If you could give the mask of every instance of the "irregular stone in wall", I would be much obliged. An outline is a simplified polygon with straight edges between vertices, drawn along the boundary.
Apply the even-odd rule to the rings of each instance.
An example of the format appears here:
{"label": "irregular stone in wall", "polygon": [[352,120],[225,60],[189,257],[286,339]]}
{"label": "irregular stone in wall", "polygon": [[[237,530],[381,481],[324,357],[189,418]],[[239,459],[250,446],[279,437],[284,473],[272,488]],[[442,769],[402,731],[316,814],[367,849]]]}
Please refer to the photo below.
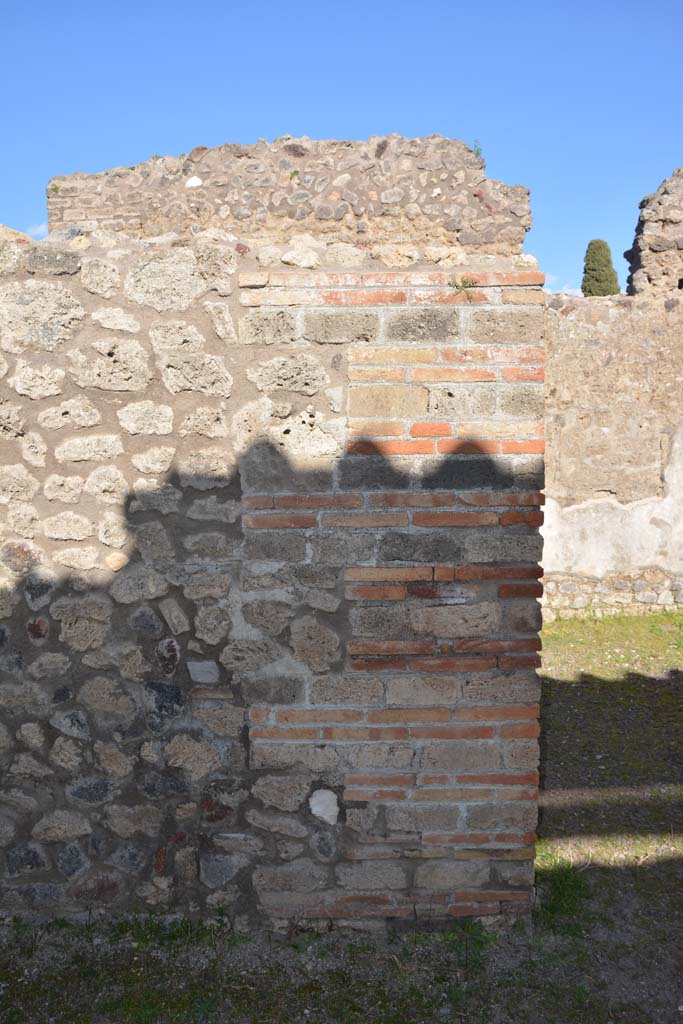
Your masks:
{"label": "irregular stone in wall", "polygon": [[198,434],[211,438],[228,436],[228,425],[224,414],[221,408],[204,406],[198,408],[193,412],[187,415],[181,422],[178,433],[183,436],[190,434]]}
{"label": "irregular stone in wall", "polygon": [[150,600],[156,597],[163,596],[168,590],[168,584],[164,578],[152,569],[138,564],[128,566],[114,581],[109,589],[111,596],[118,602],[127,604],[143,600]]}
{"label": "irregular stone in wall", "polygon": [[8,352],[21,353],[27,350],[38,351],[53,351],[70,337],[73,328],[85,315],[83,308],[73,295],[61,285],[33,280],[12,282],[0,287],[0,347]]}
{"label": "irregular stone in wall", "polygon": [[89,292],[107,298],[112,297],[120,287],[120,273],[117,265],[113,261],[98,257],[85,257],[82,262],[81,271],[81,284]]}
{"label": "irregular stone in wall", "polygon": [[218,644],[228,636],[232,625],[229,606],[221,602],[213,602],[200,605],[195,615],[194,630],[196,637],[212,645]]}
{"label": "irregular stone in wall", "polygon": [[137,341],[130,339],[102,339],[92,343],[92,347],[102,358],[94,358],[80,350],[72,350],[67,354],[71,364],[71,374],[79,388],[93,388],[108,391],[137,391],[144,390],[152,377],[146,353]]}
{"label": "irregular stone in wall", "polygon": [[6,401],[3,398],[0,402],[0,437],[13,439],[24,436],[26,425],[22,409],[20,405]]}
{"label": "irregular stone in wall", "polygon": [[166,744],[165,751],[166,759],[169,766],[179,768],[185,771],[193,781],[200,780],[219,768],[221,764],[220,758],[216,749],[204,739],[200,737],[196,738],[186,733],[178,733]]}
{"label": "irregular stone in wall", "polygon": [[59,247],[47,240],[34,243],[26,254],[26,269],[30,274],[71,275],[78,273],[81,263],[81,255],[75,251]]}
{"label": "irregular stone in wall", "polygon": [[52,407],[43,411],[38,414],[38,423],[47,430],[56,430],[66,426],[75,429],[88,427],[101,423],[101,414],[88,398],[83,397],[64,401],[58,406]]}
{"label": "irregular stone in wall", "polygon": [[0,466],[0,503],[8,504],[12,501],[29,501],[34,497],[40,486],[38,480],[30,474],[22,464]]}
{"label": "irregular stone in wall", "polygon": [[33,400],[37,400],[60,394],[62,390],[62,383],[66,373],[62,370],[45,365],[39,368],[32,366],[20,358],[16,364],[14,372],[8,381],[17,393]]}
{"label": "irregular stone in wall", "polygon": [[278,345],[296,342],[297,338],[297,331],[295,317],[287,310],[256,310],[243,315],[239,322],[239,339],[242,344],[253,345]]}
{"label": "irregular stone in wall", "polygon": [[124,518],[112,512],[105,512],[101,518],[98,527],[98,538],[100,542],[109,547],[118,548],[124,547],[128,540],[127,524]]}
{"label": "irregular stone in wall", "polygon": [[157,836],[160,830],[163,814],[162,810],[147,802],[141,805],[131,806],[120,805],[107,807],[105,811],[106,824],[115,834],[127,840],[137,834],[143,834],[152,838]]}
{"label": "irregular stone in wall", "polygon": [[22,502],[13,503],[8,511],[7,522],[11,530],[23,537],[27,539],[33,539],[36,531],[39,520],[38,512],[34,506],[28,503]]}
{"label": "irregular stone in wall", "polygon": [[247,378],[254,383],[259,391],[288,391],[313,396],[330,383],[329,379],[321,363],[312,356],[304,354],[299,356],[277,357],[256,367],[247,370]]}
{"label": "irregular stone in wall", "polygon": [[90,473],[85,482],[84,491],[93,496],[99,501],[110,504],[120,504],[126,496],[128,488],[125,477],[119,470],[111,466],[102,466]]}
{"label": "irregular stone in wall", "polygon": [[204,499],[195,499],[186,510],[186,517],[193,520],[204,521],[216,521],[231,524],[237,522],[242,512],[241,503],[234,501],[219,502],[214,494]]}
{"label": "irregular stone in wall", "polygon": [[159,312],[182,311],[207,290],[207,283],[200,273],[196,256],[191,250],[184,248],[174,250],[167,254],[145,256],[128,274],[124,283],[124,293],[139,305],[150,306]]}
{"label": "irregular stone in wall", "polygon": [[233,467],[233,462],[230,452],[218,447],[202,449],[184,456],[178,467],[180,482],[182,487],[190,487],[201,490],[227,486],[230,482],[229,477]]}
{"label": "irregular stone in wall", "polygon": [[85,516],[72,512],[63,512],[43,520],[43,531],[46,537],[59,540],[81,540],[91,536],[94,531],[93,525]]}
{"label": "irregular stone in wall", "polygon": [[133,483],[133,490],[136,500],[130,504],[130,512],[155,510],[164,515],[177,511],[183,492],[168,483],[161,484],[154,478],[145,479],[141,478]]}
{"label": "irregular stone in wall", "polygon": [[171,465],[175,452],[175,448],[162,446],[151,448],[143,452],[131,456],[131,462],[140,472],[152,474],[155,473],[163,473],[167,471]]}
{"label": "irregular stone in wall", "polygon": [[229,307],[226,303],[205,302],[203,307],[207,312],[212,322],[215,333],[220,339],[231,343],[236,341],[237,337],[231,313]]}
{"label": "irregular stone in wall", "polygon": [[111,718],[125,722],[130,721],[135,713],[136,709],[135,703],[118,681],[102,676],[96,676],[86,682],[81,688],[78,695],[79,702],[87,709],[106,719]]}
{"label": "irregular stone in wall", "polygon": [[55,449],[55,459],[59,462],[109,461],[114,459],[124,451],[119,435],[92,435],[87,437],[67,439]]}
{"label": "irregular stone in wall", "polygon": [[81,837],[90,835],[92,831],[91,825],[83,815],[76,812],[65,810],[56,810],[41,819],[33,828],[32,835],[38,840],[44,842],[63,842]]}
{"label": "irregular stone in wall", "polygon": [[237,261],[230,236],[225,232],[213,229],[202,232],[193,238],[193,248],[198,260],[199,270],[209,289],[217,291],[220,296],[227,296],[231,294],[231,278],[237,268]]}
{"label": "irregular stone in wall", "polygon": [[45,458],[48,449],[47,445],[40,435],[36,432],[31,431],[25,435],[22,442],[21,449],[23,459],[33,466],[42,468],[45,464]]}
{"label": "irregular stone in wall", "polygon": [[147,400],[142,402],[132,403],[117,411],[117,417],[122,427],[131,434],[154,434],[161,435],[171,433],[173,425],[173,410],[170,406],[158,404]]}
{"label": "irregular stone in wall", "polygon": [[175,549],[168,532],[161,523],[156,522],[142,523],[135,527],[135,541],[144,561],[151,563],[158,561],[164,562],[173,559],[175,555]]}
{"label": "irregular stone in wall", "polygon": [[111,601],[104,595],[94,593],[83,597],[59,597],[50,604],[50,615],[61,623],[60,639],[75,650],[84,651],[101,646],[109,633],[112,609]]}
{"label": "irregular stone in wall", "polygon": [[73,569],[85,572],[93,570],[99,566],[99,552],[97,548],[93,546],[83,546],[75,548],[61,549],[53,554],[52,558],[55,563]]}
{"label": "irregular stone in wall", "polygon": [[232,391],[233,378],[228,371],[223,360],[216,356],[201,353],[184,355],[180,352],[170,351],[159,361],[162,379],[167,389],[173,394],[189,391],[220,397],[229,397]]}
{"label": "irregular stone in wall", "polygon": [[312,779],[310,773],[280,776],[272,775],[263,776],[256,781],[252,787],[252,795],[261,801],[264,805],[284,811],[293,812],[300,808],[308,796]]}
{"label": "irregular stone in wall", "polygon": [[293,622],[290,628],[290,642],[296,656],[315,672],[327,671],[340,657],[340,638],[334,630],[320,622],[313,616],[308,615]]}
{"label": "irregular stone in wall", "polygon": [[128,333],[137,333],[140,329],[140,323],[133,316],[122,309],[117,307],[102,307],[92,313],[92,319],[100,326],[106,329]]}

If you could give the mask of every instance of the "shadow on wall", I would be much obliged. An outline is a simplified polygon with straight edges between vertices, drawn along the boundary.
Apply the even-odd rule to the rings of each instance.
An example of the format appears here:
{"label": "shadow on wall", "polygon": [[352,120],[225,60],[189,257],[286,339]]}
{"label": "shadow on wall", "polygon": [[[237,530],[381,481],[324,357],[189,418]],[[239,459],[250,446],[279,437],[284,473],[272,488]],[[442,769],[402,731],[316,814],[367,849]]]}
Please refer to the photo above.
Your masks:
{"label": "shadow on wall", "polygon": [[[56,906],[74,898],[81,905],[125,899],[143,878],[174,876],[176,886],[193,886],[189,864],[168,866],[180,847],[197,851],[210,845],[213,832],[253,832],[253,815],[269,805],[253,782],[263,775],[251,762],[244,710],[258,704],[358,703],[358,684],[345,684],[355,602],[347,599],[344,570],[350,566],[536,564],[541,541],[532,522],[498,528],[506,493],[529,492],[527,504],[535,505],[542,482],[542,459],[497,460],[469,441],[456,455],[433,462],[422,476],[396,468],[367,440],[333,465],[295,469],[273,444],[258,442],[242,456],[235,471],[223,477],[197,463],[126,495],[122,516],[106,504],[94,529],[103,547],[94,548],[81,505],[65,504],[62,529],[71,549],[119,561],[119,570],[55,578],[29,541],[6,541],[0,557],[18,583],[3,601],[11,612],[2,625],[0,704],[0,830],[4,907]],[[312,851],[317,863],[330,863],[329,851],[353,842],[343,807],[335,827],[313,818],[304,803],[314,836],[327,835]],[[415,640],[398,600],[379,604],[376,634],[380,639]],[[265,862],[290,860],[269,831],[258,831]],[[381,676],[372,665],[359,679],[376,705],[383,705]],[[442,508],[456,516],[453,529],[414,520],[414,514]],[[541,623],[537,605],[517,626],[517,636],[533,639]],[[433,583],[413,595],[434,604],[445,603]],[[483,585],[478,600],[497,601],[495,580]],[[327,768],[320,777],[341,792],[339,775]],[[37,821],[53,822],[36,833]],[[381,815],[373,827],[382,833]]]}

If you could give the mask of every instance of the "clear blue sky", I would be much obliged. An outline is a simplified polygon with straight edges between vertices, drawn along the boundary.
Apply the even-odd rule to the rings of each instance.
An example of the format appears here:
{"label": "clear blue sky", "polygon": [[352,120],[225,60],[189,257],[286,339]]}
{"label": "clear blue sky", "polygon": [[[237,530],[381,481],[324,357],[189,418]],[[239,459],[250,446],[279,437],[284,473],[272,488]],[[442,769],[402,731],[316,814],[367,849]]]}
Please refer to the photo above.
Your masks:
{"label": "clear blue sky", "polygon": [[44,191],[49,176],[80,171],[91,172],[228,141],[245,142],[286,134],[355,139],[394,131],[409,136],[439,133],[481,143],[490,176],[530,187],[534,225],[524,248],[537,256],[553,288],[579,286],[586,243],[595,236],[608,240],[623,285],[626,267],[620,253],[631,244],[640,200],[683,162],[682,44],[683,12],[680,0],[556,3],[441,0],[413,4],[375,0],[270,2],[117,0],[116,4],[3,0],[0,11],[0,107],[4,153],[0,165],[0,222],[25,231],[46,221]]}

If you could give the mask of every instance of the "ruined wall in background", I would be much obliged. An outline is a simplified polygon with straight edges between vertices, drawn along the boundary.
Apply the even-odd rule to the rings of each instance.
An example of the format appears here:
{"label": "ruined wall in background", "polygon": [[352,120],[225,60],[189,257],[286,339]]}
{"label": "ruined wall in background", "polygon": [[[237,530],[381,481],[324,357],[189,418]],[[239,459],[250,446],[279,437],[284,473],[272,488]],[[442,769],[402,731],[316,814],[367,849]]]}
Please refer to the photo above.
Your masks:
{"label": "ruined wall in background", "polygon": [[0,502],[2,506],[0,617],[0,904],[5,914],[141,910],[225,911],[240,929],[262,918],[280,925],[301,917],[347,921],[511,912],[529,907],[536,817],[540,518],[543,459],[543,280],[513,244],[507,258],[475,253],[457,276],[422,257],[408,270],[389,270],[365,249],[334,239],[296,238],[254,250],[242,239],[208,230],[155,242],[70,228],[39,244],[8,235],[0,242]]}
{"label": "ruined wall in background", "polygon": [[360,142],[283,137],[272,143],[199,147],[182,157],[155,157],[134,167],[118,168],[93,175],[79,174],[53,178],[47,188],[49,224],[52,231],[77,224],[150,237],[170,231],[183,235],[200,228],[216,227],[239,235],[245,241],[286,241],[293,235],[308,231],[329,241],[362,243],[392,267],[421,258],[428,262],[467,262],[473,253],[518,254],[531,222],[528,190],[521,185],[509,186],[486,177],[483,160],[464,143],[439,136],[411,140],[393,135]]}
{"label": "ruined wall in background", "polygon": [[633,248],[624,255],[630,260],[629,295],[600,298],[548,296],[547,320],[546,432],[547,448],[544,617],[633,612],[683,607],[683,415],[681,408],[683,373],[683,168],[679,168],[651,195],[643,199]]}
{"label": "ruined wall in background", "polygon": [[546,432],[547,436],[546,513],[544,559],[546,616],[643,611],[683,606],[683,411],[683,304],[676,293],[668,298],[551,298],[547,314]]}

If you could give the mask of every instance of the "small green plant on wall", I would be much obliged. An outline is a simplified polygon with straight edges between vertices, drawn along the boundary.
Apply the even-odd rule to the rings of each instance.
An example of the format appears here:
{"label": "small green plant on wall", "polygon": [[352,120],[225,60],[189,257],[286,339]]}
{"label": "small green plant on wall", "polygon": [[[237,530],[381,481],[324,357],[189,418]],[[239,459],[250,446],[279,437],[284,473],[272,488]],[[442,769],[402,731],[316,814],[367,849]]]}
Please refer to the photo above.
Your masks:
{"label": "small green plant on wall", "polygon": [[464,293],[468,302],[472,301],[470,289],[476,287],[478,283],[475,278],[464,275],[457,279],[453,279],[448,282],[449,286],[457,292]]}

